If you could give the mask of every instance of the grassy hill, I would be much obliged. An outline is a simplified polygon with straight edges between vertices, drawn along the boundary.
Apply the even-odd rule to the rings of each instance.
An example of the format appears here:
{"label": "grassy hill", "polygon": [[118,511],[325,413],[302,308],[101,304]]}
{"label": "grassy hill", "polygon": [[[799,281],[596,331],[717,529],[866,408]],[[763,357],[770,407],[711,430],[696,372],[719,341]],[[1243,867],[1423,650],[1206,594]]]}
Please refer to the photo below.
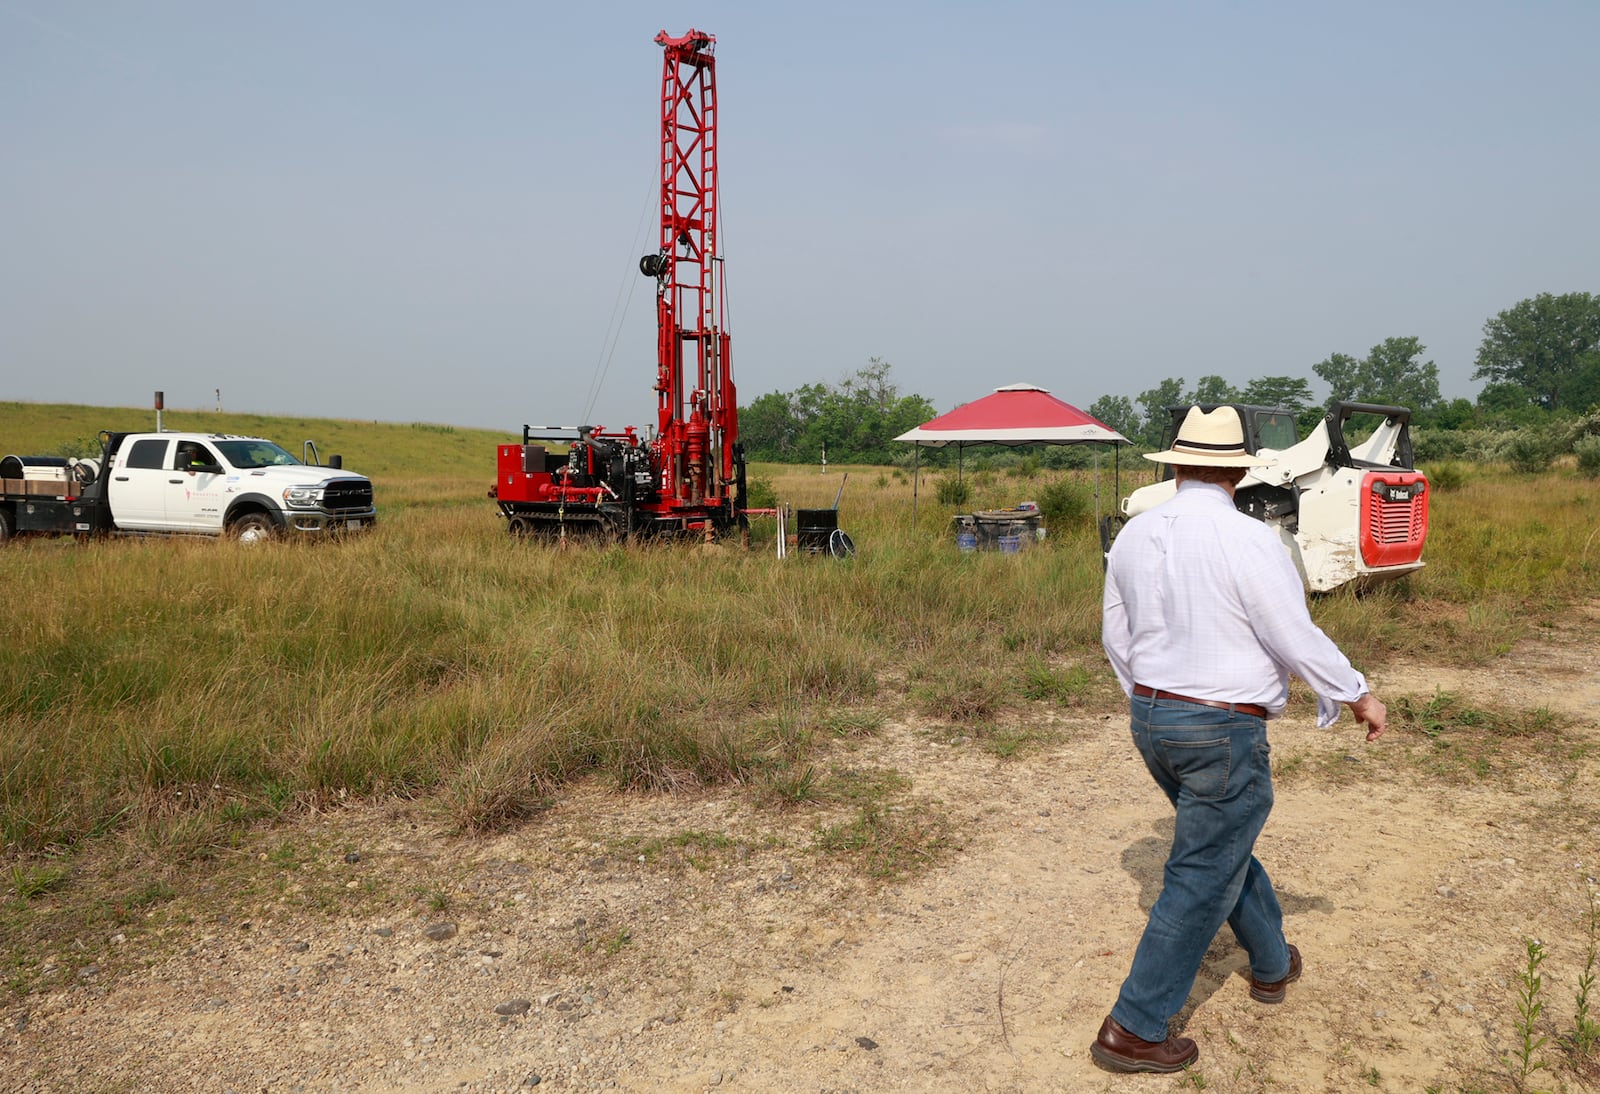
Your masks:
{"label": "grassy hill", "polygon": [[[518,434],[423,423],[404,424],[319,418],[283,417],[191,410],[164,410],[161,423],[165,429],[219,432],[268,437],[299,456],[305,439],[313,440],[325,463],[331,454],[342,455],[346,467],[369,476],[380,486],[420,477],[493,479],[495,446],[520,440]],[[155,410],[144,409],[0,401],[0,455],[83,455],[98,449],[97,435],[101,431],[144,431],[156,429]]]}

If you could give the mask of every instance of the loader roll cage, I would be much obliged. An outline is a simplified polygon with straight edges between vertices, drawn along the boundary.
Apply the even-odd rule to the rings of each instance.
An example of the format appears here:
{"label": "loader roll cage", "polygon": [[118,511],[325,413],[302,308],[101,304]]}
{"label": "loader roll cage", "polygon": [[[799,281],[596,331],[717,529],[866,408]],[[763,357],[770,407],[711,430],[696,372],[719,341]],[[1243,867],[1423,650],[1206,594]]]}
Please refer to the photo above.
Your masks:
{"label": "loader roll cage", "polygon": [[[1324,415],[1330,444],[1326,460],[1333,466],[1351,468],[1414,467],[1414,451],[1409,429],[1411,410],[1405,407],[1338,400]],[[1162,449],[1170,447],[1187,412],[1195,406],[1208,413],[1223,406],[1230,406],[1240,414],[1244,429],[1246,450],[1253,455],[1263,449],[1283,451],[1300,442],[1296,412],[1284,407],[1223,403],[1199,403],[1167,407],[1169,421],[1163,436]],[[1398,430],[1393,458],[1387,463],[1375,463],[1354,457],[1346,433],[1346,424],[1357,415],[1383,418],[1382,427]],[[1163,464],[1158,482],[1174,477],[1173,465]]]}

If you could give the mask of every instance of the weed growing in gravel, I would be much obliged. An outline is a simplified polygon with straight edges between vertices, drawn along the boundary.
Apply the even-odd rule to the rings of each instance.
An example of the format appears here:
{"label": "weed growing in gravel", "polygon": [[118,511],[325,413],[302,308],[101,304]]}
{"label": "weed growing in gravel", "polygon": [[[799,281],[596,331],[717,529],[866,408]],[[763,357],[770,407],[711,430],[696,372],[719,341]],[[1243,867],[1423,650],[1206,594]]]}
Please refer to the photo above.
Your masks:
{"label": "weed growing in gravel", "polygon": [[783,763],[762,773],[760,781],[766,799],[783,805],[792,806],[817,802],[820,798],[820,785],[816,768],[809,764],[799,766]]}
{"label": "weed growing in gravel", "polygon": [[34,897],[57,889],[65,885],[71,875],[70,865],[65,863],[52,863],[36,867],[19,862],[11,865],[9,869],[11,888],[19,901],[26,902]]}
{"label": "weed growing in gravel", "polygon": [[736,846],[734,839],[722,832],[695,829],[679,832],[669,836],[652,838],[637,844],[636,856],[644,862],[655,862],[669,853],[679,853],[687,864],[697,869],[707,869],[710,863],[709,854],[729,851]]}
{"label": "weed growing in gravel", "polygon": [[872,736],[882,730],[886,720],[882,712],[871,710],[830,711],[817,720],[817,725],[820,730],[837,738],[855,738]]}
{"label": "weed growing in gravel", "polygon": [[857,856],[863,859],[868,875],[881,880],[895,880],[917,874],[935,864],[952,848],[950,819],[948,815],[919,804],[901,809],[883,808],[875,805],[864,807],[850,820],[825,827],[817,832],[813,846],[821,852]]}
{"label": "weed growing in gravel", "polygon": [[1518,975],[1516,1034],[1520,1040],[1508,1058],[1515,1088],[1521,1094],[1536,1094],[1528,1085],[1532,1074],[1549,1066],[1541,1054],[1548,1040],[1547,1036],[1539,1032],[1539,1021],[1544,1007],[1542,975],[1539,971],[1547,955],[1545,946],[1534,938],[1524,938],[1526,964]]}
{"label": "weed growing in gravel", "polygon": [[618,929],[602,935],[597,938],[584,942],[581,947],[584,953],[591,954],[600,953],[607,957],[613,957],[633,942],[631,932],[625,928]]}
{"label": "weed growing in gravel", "polygon": [[1594,1016],[1591,999],[1596,980],[1596,970],[1600,957],[1597,953],[1597,942],[1600,938],[1600,896],[1593,881],[1586,882],[1587,911],[1586,916],[1587,944],[1584,968],[1578,980],[1575,995],[1573,1026],[1564,1041],[1571,1055],[1578,1064],[1586,1064],[1592,1061],[1596,1047],[1600,1042],[1600,1023]]}
{"label": "weed growing in gravel", "polygon": [[1415,731],[1427,741],[1427,750],[1417,757],[1419,764],[1431,775],[1455,781],[1512,773],[1536,757],[1555,762],[1569,773],[1576,767],[1570,761],[1586,753],[1588,745],[1568,739],[1564,732],[1572,720],[1548,708],[1505,710],[1470,706],[1456,693],[1439,690],[1426,700],[1403,694],[1390,703],[1391,725]]}
{"label": "weed growing in gravel", "polygon": [[1094,683],[1094,675],[1083,664],[1076,664],[1064,669],[1053,669],[1039,657],[1031,657],[1023,667],[1022,695],[1029,700],[1049,700],[1064,706],[1070,706],[1082,701]]}

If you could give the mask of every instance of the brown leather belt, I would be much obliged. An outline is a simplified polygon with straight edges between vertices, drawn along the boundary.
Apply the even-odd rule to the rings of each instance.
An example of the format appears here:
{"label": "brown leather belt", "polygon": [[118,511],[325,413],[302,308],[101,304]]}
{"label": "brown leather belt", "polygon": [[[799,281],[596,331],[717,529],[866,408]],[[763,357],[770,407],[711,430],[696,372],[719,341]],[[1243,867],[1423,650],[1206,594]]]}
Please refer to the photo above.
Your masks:
{"label": "brown leather belt", "polygon": [[1230,703],[1214,700],[1197,698],[1135,684],[1131,690],[1134,695],[1155,700],[1170,700],[1229,710],[1263,719],[1267,719],[1267,711],[1265,707],[1252,703]]}

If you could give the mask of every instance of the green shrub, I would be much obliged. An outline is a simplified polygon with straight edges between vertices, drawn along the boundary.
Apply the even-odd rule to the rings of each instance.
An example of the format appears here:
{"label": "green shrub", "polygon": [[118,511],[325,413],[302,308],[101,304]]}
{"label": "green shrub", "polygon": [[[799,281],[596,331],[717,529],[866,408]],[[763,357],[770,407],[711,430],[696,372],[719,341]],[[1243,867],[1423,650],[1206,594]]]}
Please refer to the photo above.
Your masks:
{"label": "green shrub", "polygon": [[1466,431],[1454,430],[1419,430],[1412,430],[1414,457],[1418,463],[1464,458],[1468,453],[1471,438]]}
{"label": "green shrub", "polygon": [[971,495],[971,487],[969,483],[959,478],[944,476],[939,481],[937,487],[937,497],[940,504],[955,507],[965,506]]}
{"label": "green shrub", "polygon": [[753,509],[772,509],[777,507],[777,497],[775,488],[771,480],[765,477],[757,476],[746,479],[745,507]]}
{"label": "green shrub", "polygon": [[1526,474],[1538,473],[1548,468],[1556,453],[1548,435],[1539,430],[1525,429],[1516,432],[1510,439],[1506,448],[1506,459],[1512,470]]}
{"label": "green shrub", "polygon": [[1585,435],[1574,443],[1573,450],[1577,458],[1577,467],[1580,473],[1591,478],[1600,477],[1600,435]]}
{"label": "green shrub", "polygon": [[1070,480],[1063,479],[1046,486],[1039,494],[1038,503],[1047,525],[1057,524],[1063,526],[1081,522],[1091,510],[1091,498],[1088,488]]}
{"label": "green shrub", "polygon": [[1038,456],[1030,453],[1011,466],[1007,472],[1011,477],[1026,480],[1031,480],[1036,477],[1040,469],[1040,461]]}
{"label": "green shrub", "polygon": [[1467,472],[1461,464],[1453,462],[1445,462],[1425,468],[1425,473],[1433,489],[1442,492],[1448,492],[1460,489],[1467,481]]}

